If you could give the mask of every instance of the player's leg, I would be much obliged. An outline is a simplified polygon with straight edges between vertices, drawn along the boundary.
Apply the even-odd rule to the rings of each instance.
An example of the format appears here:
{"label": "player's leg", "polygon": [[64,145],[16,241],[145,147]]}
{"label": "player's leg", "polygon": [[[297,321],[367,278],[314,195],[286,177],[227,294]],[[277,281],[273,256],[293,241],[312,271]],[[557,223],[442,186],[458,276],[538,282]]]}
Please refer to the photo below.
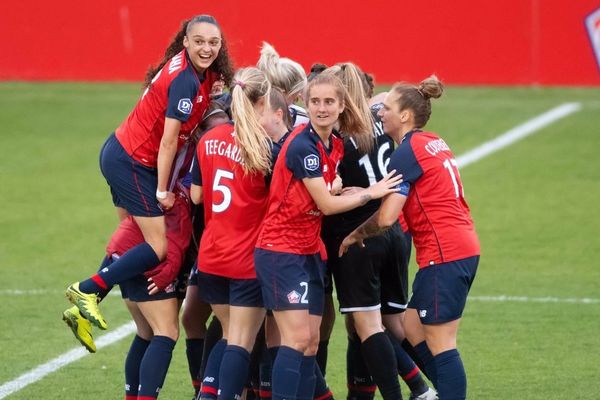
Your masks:
{"label": "player's leg", "polygon": [[153,336],[152,329],[137,306],[137,303],[124,299],[125,304],[133,319],[136,326],[136,334],[129,348],[125,362],[125,400],[133,400],[137,399],[140,380],[140,365]]}

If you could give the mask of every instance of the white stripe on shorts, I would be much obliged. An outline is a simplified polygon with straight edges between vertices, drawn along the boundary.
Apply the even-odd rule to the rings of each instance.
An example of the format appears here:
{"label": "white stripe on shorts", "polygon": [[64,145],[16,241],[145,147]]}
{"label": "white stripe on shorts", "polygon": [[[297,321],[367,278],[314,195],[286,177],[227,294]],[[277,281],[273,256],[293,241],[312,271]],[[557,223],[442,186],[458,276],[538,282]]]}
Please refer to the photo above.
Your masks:
{"label": "white stripe on shorts", "polygon": [[376,304],[378,305],[363,307],[355,307],[341,308],[340,306],[340,312],[349,312],[366,311],[370,311],[377,310],[381,308],[381,304]]}

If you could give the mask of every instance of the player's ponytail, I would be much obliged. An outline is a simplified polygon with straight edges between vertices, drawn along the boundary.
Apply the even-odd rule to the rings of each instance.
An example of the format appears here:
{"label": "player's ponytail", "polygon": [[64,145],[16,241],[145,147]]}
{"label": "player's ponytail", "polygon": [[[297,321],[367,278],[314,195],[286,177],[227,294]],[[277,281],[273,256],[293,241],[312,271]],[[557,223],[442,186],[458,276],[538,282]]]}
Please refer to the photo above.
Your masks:
{"label": "player's ponytail", "polygon": [[280,57],[276,50],[268,42],[263,42],[263,46],[260,53],[260,57],[257,63],[257,67],[266,74],[267,78],[273,86],[281,90],[286,96],[289,103],[293,102],[294,98],[301,93],[307,83],[307,79],[306,74],[302,66],[298,63],[288,58],[284,58]]}
{"label": "player's ponytail", "polygon": [[231,110],[235,126],[235,139],[239,147],[245,173],[260,173],[267,174],[271,168],[271,142],[266,132],[259,122],[259,118],[253,107],[260,101],[268,102],[268,95],[270,88],[270,84],[263,72],[256,68],[250,67],[238,70],[233,79],[231,92],[232,98]]}
{"label": "player's ponytail", "polygon": [[[344,85],[352,101],[356,106],[361,120],[370,127],[362,135],[356,135],[353,137],[360,154],[365,154],[369,153],[373,147],[373,127],[374,121],[367,100],[365,89],[366,83],[364,73],[357,66],[352,63],[340,63],[328,69],[337,75]],[[341,130],[343,134],[346,131]]]}
{"label": "player's ponytail", "polygon": [[396,83],[390,91],[398,94],[398,103],[400,111],[408,109],[413,111],[415,123],[415,128],[423,128],[427,123],[431,114],[431,98],[440,98],[444,90],[444,85],[434,74],[422,81],[418,86],[405,83]]}
{"label": "player's ponytail", "polygon": [[307,91],[307,97],[310,98],[311,89],[315,86],[324,84],[331,85],[334,89],[339,100],[344,106],[344,110],[339,116],[338,121],[340,131],[352,138],[357,143],[366,143],[367,140],[372,146],[372,123],[370,117],[366,121],[360,110],[354,102],[346,89],[344,84],[336,75],[333,71],[327,70],[316,76],[309,84]]}

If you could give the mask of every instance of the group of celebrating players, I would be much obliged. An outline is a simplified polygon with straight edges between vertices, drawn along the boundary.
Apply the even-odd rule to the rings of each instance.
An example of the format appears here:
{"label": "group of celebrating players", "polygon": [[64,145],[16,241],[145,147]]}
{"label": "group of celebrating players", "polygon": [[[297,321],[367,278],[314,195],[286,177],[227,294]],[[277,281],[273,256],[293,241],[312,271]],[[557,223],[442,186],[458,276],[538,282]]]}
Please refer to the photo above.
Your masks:
{"label": "group of celebrating players", "polygon": [[[97,274],[68,286],[66,296],[73,305],[62,317],[87,350],[96,352],[91,326],[108,329],[98,305],[116,283],[138,329],[125,361],[125,400],[156,399],[164,382],[179,333],[179,317],[181,305],[190,374],[197,399],[333,399],[325,380],[328,342],[335,316],[332,297],[333,281],[348,334],[347,367],[348,399],[373,399],[377,387],[384,399],[402,399],[399,375],[411,390],[410,399],[466,399],[466,375],[456,344],[458,326],[479,260],[479,244],[452,151],[440,136],[423,130],[431,114],[431,98],[441,97],[444,85],[433,75],[417,85],[396,83],[389,92],[373,95],[373,79],[349,61],[329,67],[315,63],[308,77],[300,64],[279,56],[273,47],[264,43],[257,66],[233,70],[221,28],[212,16],[201,15],[185,21],[157,67],[149,69],[142,96],[127,118],[106,141],[100,153],[100,168],[109,185],[120,222],[109,243]],[[408,302],[408,263],[413,242],[419,267]],[[429,387],[421,373],[426,375],[433,387]],[[295,104],[301,99],[307,110]],[[215,317],[206,329],[211,312]]]}

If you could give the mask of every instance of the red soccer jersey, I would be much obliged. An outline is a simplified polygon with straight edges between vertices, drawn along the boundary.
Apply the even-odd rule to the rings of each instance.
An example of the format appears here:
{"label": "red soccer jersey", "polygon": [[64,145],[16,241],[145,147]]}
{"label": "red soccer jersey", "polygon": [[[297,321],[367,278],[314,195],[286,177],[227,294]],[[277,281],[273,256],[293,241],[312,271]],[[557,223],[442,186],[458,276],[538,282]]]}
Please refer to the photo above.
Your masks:
{"label": "red soccer jersey", "polygon": [[267,209],[268,193],[265,176],[259,173],[245,174],[242,166],[240,151],[234,137],[234,126],[228,123],[214,128],[202,137],[197,147],[197,156],[199,171],[194,167],[192,182],[203,187],[203,195],[205,226],[200,243],[198,258],[198,269],[204,272],[236,279],[247,279],[256,278],[253,254],[261,222]]}
{"label": "red soccer jersey", "polygon": [[302,182],[302,178],[323,177],[329,189],[335,178],[338,165],[343,156],[344,148],[343,141],[334,134],[330,135],[330,150],[326,150],[322,140],[309,124],[297,127],[291,134],[283,146],[275,164],[269,198],[269,208],[263,223],[256,247],[268,250],[296,254],[316,254],[324,249],[320,236],[322,214]]}
{"label": "red soccer jersey", "polygon": [[391,157],[388,170],[394,169],[403,176],[402,193],[408,196],[403,209],[403,214],[415,244],[417,264],[422,268],[430,265],[448,262],[475,256],[480,254],[480,246],[468,206],[464,198],[464,191],[453,153],[444,141],[435,134],[416,130],[408,133]]}
{"label": "red soccer jersey", "polygon": [[204,77],[199,76],[190,61],[184,49],[165,64],[163,68],[154,76],[150,88],[145,91],[133,110],[116,131],[116,137],[130,156],[146,166],[156,168],[159,145],[164,132],[165,117],[173,118],[182,122],[178,140],[178,149],[189,139],[193,130],[198,124],[209,104],[209,97],[213,83],[217,80],[218,76],[212,71],[206,70]]}

